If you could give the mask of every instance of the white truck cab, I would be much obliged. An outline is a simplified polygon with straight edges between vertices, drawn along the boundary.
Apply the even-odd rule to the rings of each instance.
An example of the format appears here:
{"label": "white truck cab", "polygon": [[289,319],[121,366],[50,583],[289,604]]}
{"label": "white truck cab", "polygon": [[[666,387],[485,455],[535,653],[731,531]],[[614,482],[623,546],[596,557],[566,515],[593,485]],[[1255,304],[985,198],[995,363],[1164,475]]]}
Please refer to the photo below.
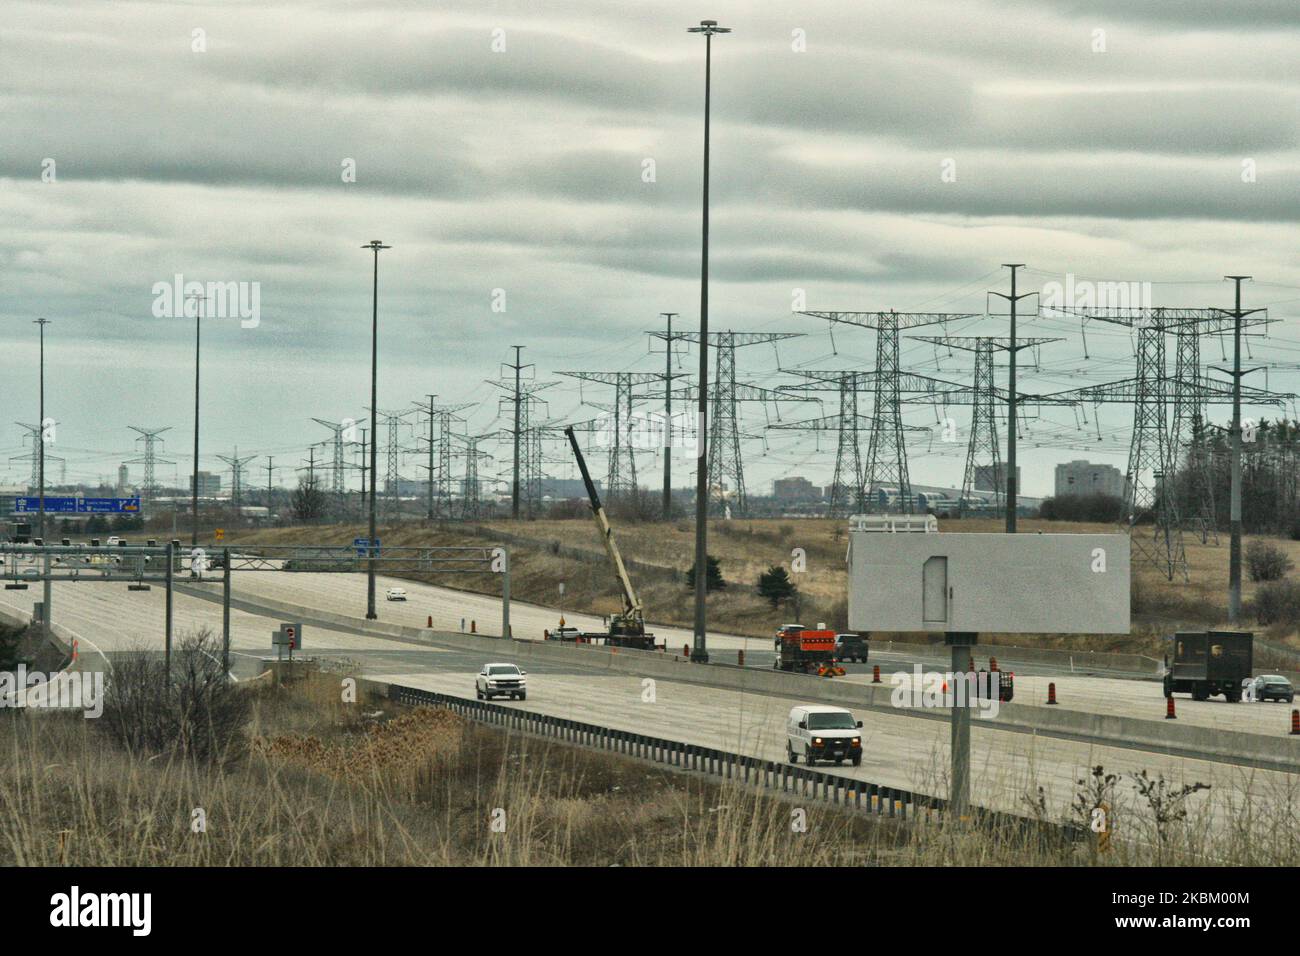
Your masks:
{"label": "white truck cab", "polygon": [[802,756],[810,766],[819,760],[833,760],[837,766],[849,758],[854,766],[860,766],[862,758],[861,733],[862,722],[856,720],[850,711],[840,707],[821,705],[799,705],[790,710],[787,725],[787,760],[794,765]]}

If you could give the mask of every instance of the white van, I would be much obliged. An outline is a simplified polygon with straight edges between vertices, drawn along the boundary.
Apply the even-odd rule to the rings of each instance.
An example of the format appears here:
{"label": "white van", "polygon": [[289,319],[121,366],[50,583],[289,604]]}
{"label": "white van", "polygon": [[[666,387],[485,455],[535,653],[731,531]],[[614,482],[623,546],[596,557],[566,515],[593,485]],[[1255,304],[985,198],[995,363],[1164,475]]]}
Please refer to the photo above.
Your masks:
{"label": "white van", "polygon": [[791,709],[787,726],[787,760],[794,765],[801,755],[811,767],[818,760],[832,760],[839,766],[847,757],[856,767],[862,763],[861,729],[862,721],[855,721],[853,714],[844,708],[820,705],[801,705]]}

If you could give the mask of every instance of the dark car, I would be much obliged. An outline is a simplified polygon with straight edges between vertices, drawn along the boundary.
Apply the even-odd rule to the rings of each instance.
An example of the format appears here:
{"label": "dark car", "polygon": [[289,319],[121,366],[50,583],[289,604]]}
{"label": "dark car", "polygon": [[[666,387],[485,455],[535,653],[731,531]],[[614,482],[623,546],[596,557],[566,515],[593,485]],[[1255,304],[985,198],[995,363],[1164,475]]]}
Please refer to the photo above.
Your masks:
{"label": "dark car", "polygon": [[867,636],[854,633],[842,633],[835,636],[835,659],[839,661],[859,661],[864,663],[868,661],[869,643]]}
{"label": "dark car", "polygon": [[1256,678],[1254,682],[1256,699],[1260,701],[1278,700],[1290,703],[1294,701],[1294,687],[1288,679],[1279,675],[1263,675]]}

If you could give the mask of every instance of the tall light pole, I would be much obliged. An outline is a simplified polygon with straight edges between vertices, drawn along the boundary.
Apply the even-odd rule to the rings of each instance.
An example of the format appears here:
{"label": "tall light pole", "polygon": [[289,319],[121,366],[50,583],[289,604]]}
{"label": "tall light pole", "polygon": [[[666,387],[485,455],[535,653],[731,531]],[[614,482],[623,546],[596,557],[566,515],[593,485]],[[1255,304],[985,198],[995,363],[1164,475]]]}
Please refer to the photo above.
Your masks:
{"label": "tall light pole", "polygon": [[205,296],[193,294],[186,296],[187,301],[195,301],[195,363],[193,464],[192,481],[191,546],[196,549],[198,541],[199,452],[200,416],[200,363],[201,321]]}
{"label": "tall light pole", "polygon": [[378,431],[377,418],[377,307],[378,272],[378,255],[380,250],[392,248],[378,240],[373,240],[360,248],[373,250],[372,314],[371,436],[370,441],[370,461],[369,522],[367,588],[367,620],[377,619],[376,604],[376,565],[375,561],[376,515],[376,488]]}
{"label": "tall light pole", "polygon": [[46,438],[44,372],[44,329],[51,321],[47,319],[43,317],[34,320],[34,324],[38,324],[40,341],[39,352],[39,403],[38,460],[38,534],[44,542],[45,534],[45,448]]}
{"label": "tall light pole", "polygon": [[706,58],[702,206],[702,250],[697,431],[696,527],[694,643],[691,661],[708,663],[706,637],[707,547],[708,475],[706,452],[707,443],[708,315],[708,275],[709,193],[711,78],[711,41],[713,35],[731,32],[729,28],[720,28],[714,20],[703,20],[698,27],[689,28],[688,32],[702,34],[706,37]]}

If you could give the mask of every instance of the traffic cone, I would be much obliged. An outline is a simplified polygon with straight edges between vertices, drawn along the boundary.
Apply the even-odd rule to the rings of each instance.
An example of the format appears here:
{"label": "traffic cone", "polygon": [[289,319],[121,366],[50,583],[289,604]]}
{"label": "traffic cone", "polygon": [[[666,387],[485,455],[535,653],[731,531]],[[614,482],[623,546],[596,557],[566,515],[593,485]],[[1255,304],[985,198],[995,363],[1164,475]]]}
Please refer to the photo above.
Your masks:
{"label": "traffic cone", "polygon": [[1174,698],[1171,696],[1167,698],[1167,705],[1165,719],[1176,719],[1176,715]]}
{"label": "traffic cone", "polygon": [[999,669],[996,657],[990,657],[989,670],[996,673]]}
{"label": "traffic cone", "polygon": [[476,633],[476,621],[471,620],[470,625],[470,633]]}
{"label": "traffic cone", "polygon": [[689,658],[690,656],[690,644],[683,644],[683,656]]}
{"label": "traffic cone", "polygon": [[1057,705],[1055,682],[1049,682],[1048,689],[1048,698],[1046,703],[1049,705]]}
{"label": "traffic cone", "polygon": [[427,618],[426,628],[432,628],[432,619],[430,614]]}
{"label": "traffic cone", "polygon": [[1291,713],[1291,724],[1290,735],[1300,735],[1300,710],[1293,709]]}
{"label": "traffic cone", "polygon": [[873,665],[873,678],[871,683],[876,684],[881,684],[880,669],[879,665]]}
{"label": "traffic cone", "polygon": [[743,667],[745,662],[745,653],[743,648],[738,651],[738,666]]}

